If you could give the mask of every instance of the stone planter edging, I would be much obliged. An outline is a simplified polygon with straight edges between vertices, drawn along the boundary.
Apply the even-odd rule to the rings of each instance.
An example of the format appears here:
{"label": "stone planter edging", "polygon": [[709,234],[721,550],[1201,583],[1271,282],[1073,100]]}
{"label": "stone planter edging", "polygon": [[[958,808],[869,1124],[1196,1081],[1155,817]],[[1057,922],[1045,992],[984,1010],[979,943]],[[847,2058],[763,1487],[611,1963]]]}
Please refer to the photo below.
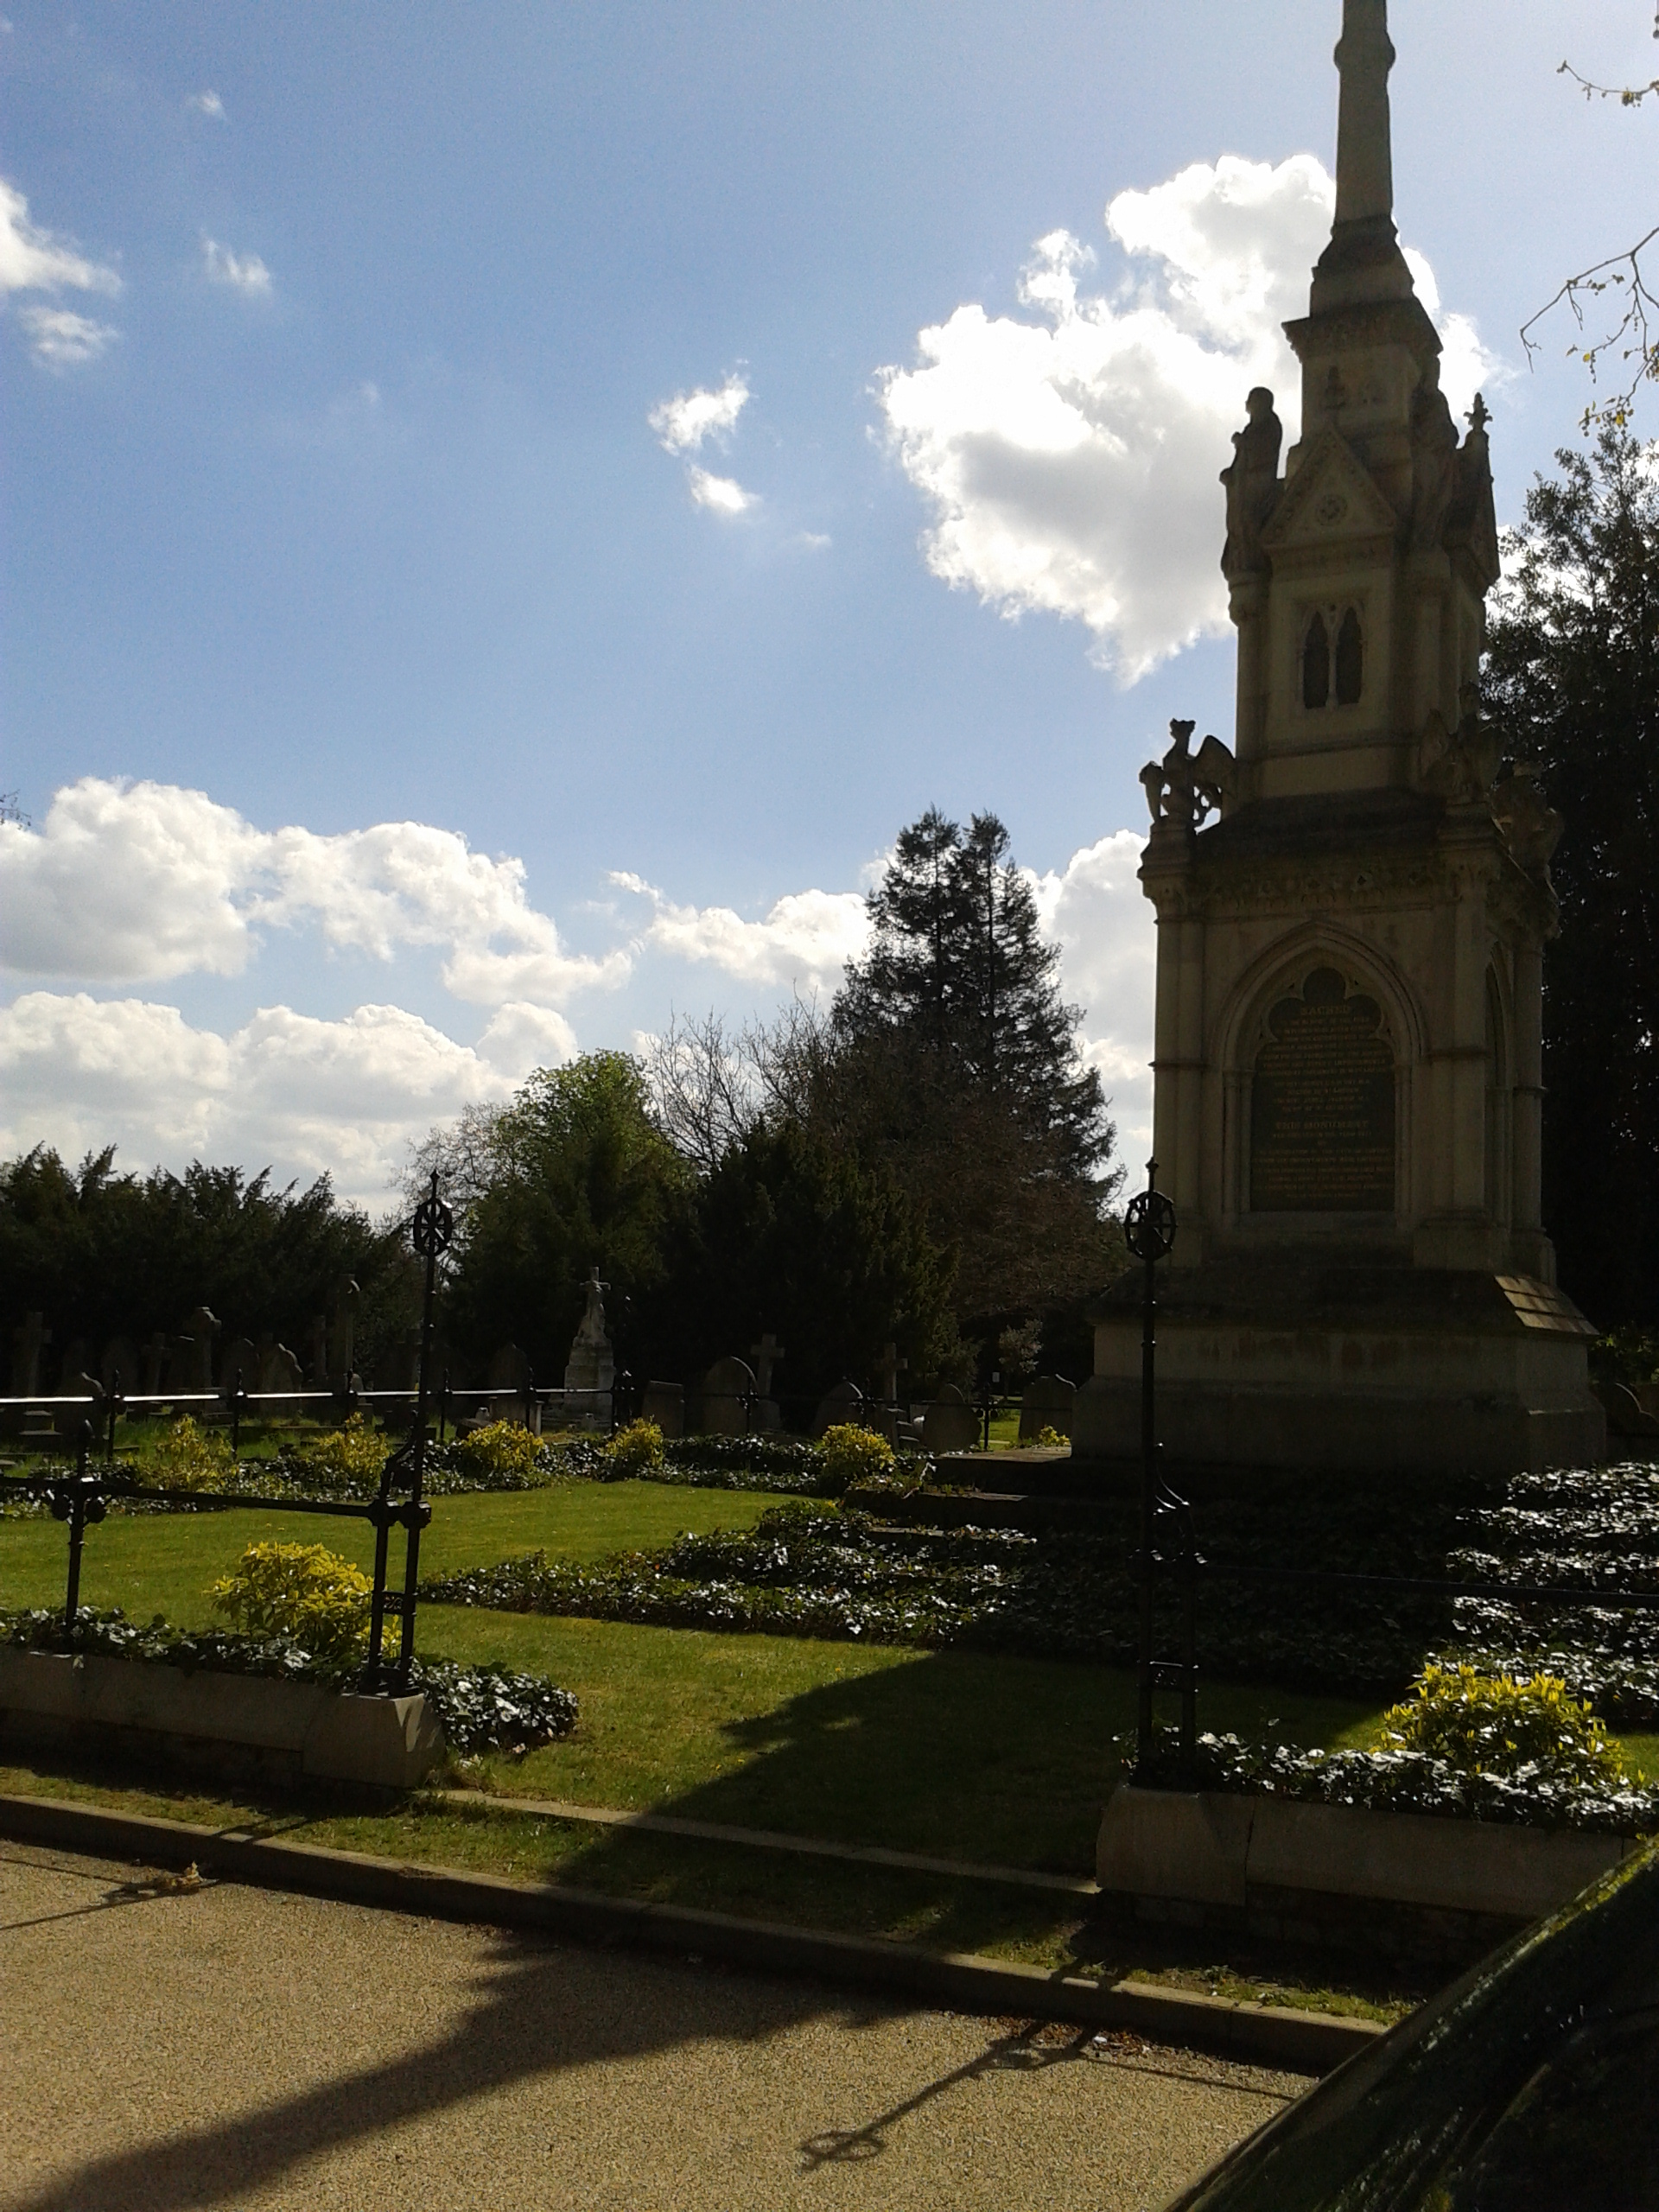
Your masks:
{"label": "stone planter edging", "polygon": [[435,1713],[424,1696],[365,1696],[333,1692],[314,1683],[222,1673],[92,1654],[67,1655],[0,1648],[0,1732],[48,1736],[85,1730],[122,1729],[286,1755],[305,1776],[403,1789],[417,1783],[442,1753],[444,1738]]}
{"label": "stone planter edging", "polygon": [[1563,1904],[1638,1847],[1634,1839],[1304,1802],[1271,1796],[1151,1789],[1122,1784],[1105,1808],[1097,1841],[1096,1875],[1103,1891],[1245,1910],[1254,1893],[1269,1888],[1529,1921]]}

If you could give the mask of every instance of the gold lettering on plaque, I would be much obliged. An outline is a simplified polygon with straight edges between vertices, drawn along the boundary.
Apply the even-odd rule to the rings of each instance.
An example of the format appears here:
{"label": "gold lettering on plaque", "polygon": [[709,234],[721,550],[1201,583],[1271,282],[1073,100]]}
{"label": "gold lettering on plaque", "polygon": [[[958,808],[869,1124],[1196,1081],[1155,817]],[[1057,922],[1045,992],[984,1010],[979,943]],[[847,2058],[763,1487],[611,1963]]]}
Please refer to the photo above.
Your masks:
{"label": "gold lettering on plaque", "polygon": [[1323,967],[1309,974],[1300,994],[1278,1001],[1268,1016],[1268,1036],[1257,1053],[1251,1092],[1249,1202],[1252,1211],[1391,1212],[1395,1205],[1395,1064],[1380,1007],[1373,999],[1350,990],[1337,970]]}

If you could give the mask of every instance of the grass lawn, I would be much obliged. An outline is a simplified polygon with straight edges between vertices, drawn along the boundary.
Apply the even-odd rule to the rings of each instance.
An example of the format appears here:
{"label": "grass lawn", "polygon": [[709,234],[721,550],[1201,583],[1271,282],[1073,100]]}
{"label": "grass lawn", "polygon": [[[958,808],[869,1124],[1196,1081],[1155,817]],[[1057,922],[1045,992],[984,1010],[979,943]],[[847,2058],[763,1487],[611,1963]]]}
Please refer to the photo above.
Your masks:
{"label": "grass lawn", "polygon": [[[448,1573],[541,1547],[581,1560],[594,1560],[622,1548],[664,1544],[679,1531],[750,1527],[779,1497],[636,1482],[607,1484],[563,1481],[536,1491],[443,1497],[433,1501],[433,1521],[421,1540],[423,1573]],[[204,1514],[111,1513],[86,1533],[80,1602],[96,1607],[120,1605],[131,1618],[145,1619],[160,1611],[181,1626],[207,1625],[214,1618],[205,1589],[255,1541],[321,1542],[372,1572],[374,1532],[365,1521],[241,1508]],[[43,1516],[0,1518],[0,1607],[11,1609],[63,1604],[68,1538],[64,1525]],[[402,1579],[402,1535],[393,1532],[393,1580]]]}

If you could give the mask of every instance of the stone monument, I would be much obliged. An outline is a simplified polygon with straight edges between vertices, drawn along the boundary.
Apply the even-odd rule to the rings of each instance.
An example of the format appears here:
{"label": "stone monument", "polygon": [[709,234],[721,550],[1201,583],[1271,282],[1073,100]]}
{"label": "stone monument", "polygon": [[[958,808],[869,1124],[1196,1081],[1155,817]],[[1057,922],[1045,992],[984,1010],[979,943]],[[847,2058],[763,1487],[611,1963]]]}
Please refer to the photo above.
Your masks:
{"label": "stone monument", "polygon": [[[1452,1466],[1505,1471],[1599,1458],[1605,1428],[1586,1370],[1589,1324],[1554,1287],[1554,1251],[1540,1217],[1541,960],[1557,919],[1548,863],[1560,830],[1523,763],[1500,775],[1472,691],[1498,562],[1484,406],[1477,397],[1460,440],[1439,383],[1440,339],[1416,295],[1393,225],[1386,0],[1345,0],[1340,42],[1336,215],[1304,318],[1286,326],[1302,371],[1302,434],[1277,473],[1281,433],[1270,392],[1255,389],[1227,470],[1224,568],[1238,634],[1236,751],[1176,723],[1169,753],[1142,772],[1153,821],[1140,877],[1157,914],[1154,1153],[1180,1226],[1160,1286],[1160,1430],[1172,1463],[1375,1471]],[[1139,1438],[1139,1275],[1116,1285],[1096,1310],[1095,1376],[1078,1395],[1073,1454],[1102,1461],[1133,1459]]]}
{"label": "stone monument", "polygon": [[613,1349],[607,1330],[602,1299],[609,1285],[602,1281],[596,1265],[583,1287],[586,1302],[583,1317],[573,1340],[564,1374],[564,1409],[567,1416],[608,1423],[611,1414],[611,1394],[614,1374]]}

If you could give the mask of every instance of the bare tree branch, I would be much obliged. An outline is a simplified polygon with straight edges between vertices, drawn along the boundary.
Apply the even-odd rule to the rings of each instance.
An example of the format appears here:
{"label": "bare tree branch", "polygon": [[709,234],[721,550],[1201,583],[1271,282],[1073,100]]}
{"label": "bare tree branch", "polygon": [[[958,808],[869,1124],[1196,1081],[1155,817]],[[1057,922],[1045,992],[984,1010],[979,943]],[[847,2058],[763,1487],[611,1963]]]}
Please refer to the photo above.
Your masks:
{"label": "bare tree branch", "polygon": [[[1602,423],[1623,429],[1630,421],[1639,387],[1645,381],[1659,382],[1659,298],[1650,287],[1640,257],[1659,236],[1658,225],[1628,249],[1608,257],[1567,279],[1554,296],[1521,327],[1519,335],[1530,359],[1541,347],[1530,334],[1543,319],[1565,302],[1573,316],[1580,334],[1567,351],[1578,353],[1595,385],[1599,369],[1614,356],[1623,364],[1635,364],[1624,387],[1605,400],[1592,401],[1581,416],[1581,431]],[[1640,106],[1649,94],[1659,94],[1659,77],[1643,86],[1606,86],[1585,77],[1565,60],[1557,70],[1573,79],[1587,99],[1614,99],[1625,107]],[[1598,302],[1607,294],[1606,308],[1617,316],[1609,328],[1586,346],[1586,302]],[[1653,35],[1659,40],[1659,10],[1656,7]]]}

